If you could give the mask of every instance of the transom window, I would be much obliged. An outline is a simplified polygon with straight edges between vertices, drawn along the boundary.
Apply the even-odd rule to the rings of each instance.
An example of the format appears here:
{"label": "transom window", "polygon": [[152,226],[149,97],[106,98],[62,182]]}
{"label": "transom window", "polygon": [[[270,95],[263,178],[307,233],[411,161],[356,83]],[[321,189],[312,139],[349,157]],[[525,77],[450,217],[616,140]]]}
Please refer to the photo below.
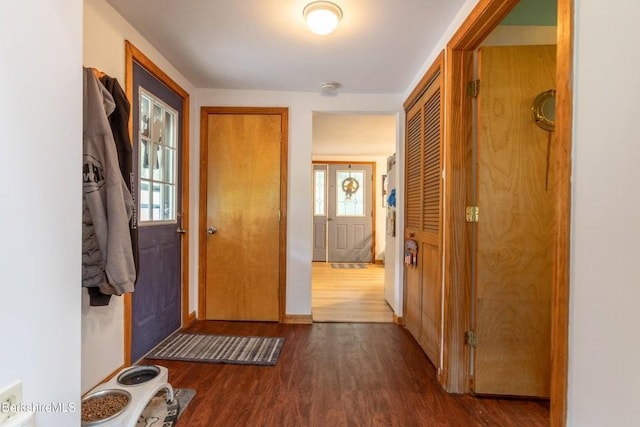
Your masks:
{"label": "transom window", "polygon": [[150,93],[140,88],[139,97],[140,103],[139,150],[139,218],[141,223],[170,222],[176,222],[177,212],[177,125],[177,112]]}

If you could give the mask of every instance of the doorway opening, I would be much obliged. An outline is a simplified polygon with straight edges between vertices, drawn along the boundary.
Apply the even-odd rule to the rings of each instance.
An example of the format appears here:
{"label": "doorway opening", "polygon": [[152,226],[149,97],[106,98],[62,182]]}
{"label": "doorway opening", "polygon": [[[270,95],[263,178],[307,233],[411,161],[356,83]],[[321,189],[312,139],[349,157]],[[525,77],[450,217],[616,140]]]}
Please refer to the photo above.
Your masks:
{"label": "doorway opening", "polygon": [[[552,252],[553,260],[551,287],[551,366],[550,371],[551,425],[564,425],[566,420],[567,351],[568,279],[570,183],[571,109],[572,14],[573,2],[569,0],[557,0],[557,10],[556,121],[554,139],[557,146],[551,153],[550,164],[556,166],[554,182],[549,181],[549,186],[556,185],[554,216],[555,225],[550,231],[554,244]],[[451,171],[447,178],[447,194],[449,210],[447,217],[448,231],[445,235],[445,245],[452,247],[470,239],[464,208],[472,204],[469,177],[473,174],[469,148],[472,118],[471,102],[468,97],[467,82],[473,80],[473,52],[519,1],[481,1],[474,11],[452,38],[447,47],[447,68],[452,70],[447,100],[450,105],[453,125],[447,128],[447,138],[451,155],[447,159],[447,170]],[[445,257],[445,269],[450,272],[446,280],[444,289],[449,297],[444,301],[446,330],[443,374],[440,379],[442,385],[450,392],[468,392],[470,384],[468,368],[470,342],[465,346],[465,333],[471,325],[470,297],[469,288],[471,272],[470,250],[462,250],[457,260],[454,256]]]}
{"label": "doorway opening", "polygon": [[313,215],[312,316],[315,322],[394,322],[394,313],[385,294],[394,295],[393,273],[387,278],[389,266],[384,262],[388,257],[389,246],[395,246],[387,227],[389,185],[388,160],[395,153],[397,137],[397,114],[387,114],[313,113],[312,163],[313,183],[312,195]]}

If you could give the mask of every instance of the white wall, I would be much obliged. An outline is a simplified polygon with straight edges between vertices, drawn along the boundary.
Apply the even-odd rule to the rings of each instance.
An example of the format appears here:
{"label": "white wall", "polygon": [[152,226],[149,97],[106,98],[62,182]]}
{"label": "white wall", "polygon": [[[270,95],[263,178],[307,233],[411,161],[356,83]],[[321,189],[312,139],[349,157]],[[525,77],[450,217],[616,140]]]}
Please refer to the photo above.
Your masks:
{"label": "white wall", "polygon": [[[342,161],[365,162],[375,162],[375,198],[374,203],[376,214],[375,226],[376,230],[375,237],[375,260],[384,260],[386,227],[386,209],[382,205],[382,175],[387,173],[387,156],[346,156],[312,155],[312,161]],[[313,203],[313,199],[309,196],[309,203]],[[394,143],[393,149],[396,148]]]}
{"label": "white wall", "polygon": [[640,276],[638,268],[640,257],[640,194],[638,183],[640,154],[638,89],[635,85],[640,67],[640,49],[637,43],[640,33],[637,18],[640,14],[640,4],[634,0],[620,0],[612,2],[577,1],[575,19],[573,177],[571,264],[568,420],[569,426],[629,426],[638,424],[640,379],[640,344],[637,339],[640,322]]}
{"label": "white wall", "polygon": [[[222,106],[289,107],[289,161],[287,245],[287,294],[286,315],[309,315],[311,311],[311,270],[312,248],[312,206],[310,195],[312,184],[311,162],[312,128],[312,112],[377,112],[395,114],[402,108],[400,97],[396,95],[373,95],[341,94],[330,97],[322,96],[318,93],[201,89],[198,93],[198,106]],[[194,140],[199,140],[199,131]]]}
{"label": "white wall", "polygon": [[4,101],[0,104],[0,151],[0,191],[2,198],[0,213],[0,266],[1,276],[0,317],[2,324],[0,351],[0,389],[19,379],[23,382],[23,404],[74,403],[77,412],[63,413],[37,412],[37,425],[66,427],[80,424],[80,304],[81,224],[82,76],[81,72],[82,4],[80,0],[70,0],[62,3],[40,0],[27,2],[0,2],[0,59],[0,91]]}
{"label": "white wall", "polygon": [[[118,79],[121,86],[125,89],[125,40],[129,40],[186,91],[191,94],[191,124],[190,135],[194,135],[195,126],[199,119],[193,95],[195,90],[192,84],[183,76],[147,41],[104,0],[84,0],[83,62],[85,66],[97,68]],[[82,291],[82,391],[86,392],[122,365],[124,361],[124,344],[123,299],[115,296],[107,307],[90,307],[86,290]],[[197,305],[197,253],[195,244],[197,240],[195,223],[192,219],[190,226],[191,259],[190,278],[190,313]],[[197,164],[192,161],[190,183],[198,183]],[[191,137],[191,152],[197,150],[197,140]],[[190,212],[197,212],[197,208],[192,203]],[[192,185],[193,192],[198,188]]]}

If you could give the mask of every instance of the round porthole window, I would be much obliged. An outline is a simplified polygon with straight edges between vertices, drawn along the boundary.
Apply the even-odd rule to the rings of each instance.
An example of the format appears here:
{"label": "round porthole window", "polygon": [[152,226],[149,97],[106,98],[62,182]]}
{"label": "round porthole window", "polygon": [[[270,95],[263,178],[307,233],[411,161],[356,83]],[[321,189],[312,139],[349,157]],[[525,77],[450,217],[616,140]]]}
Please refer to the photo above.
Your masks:
{"label": "round porthole window", "polygon": [[537,125],[543,129],[549,131],[554,131],[555,127],[555,97],[556,91],[552,89],[541,93],[534,99],[532,106],[532,111],[533,117]]}

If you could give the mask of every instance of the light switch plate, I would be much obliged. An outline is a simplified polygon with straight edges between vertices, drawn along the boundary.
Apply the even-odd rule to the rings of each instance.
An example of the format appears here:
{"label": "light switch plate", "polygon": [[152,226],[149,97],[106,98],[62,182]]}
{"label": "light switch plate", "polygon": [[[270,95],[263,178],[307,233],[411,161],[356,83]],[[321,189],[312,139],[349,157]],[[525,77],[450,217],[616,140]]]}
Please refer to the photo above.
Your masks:
{"label": "light switch plate", "polygon": [[19,380],[0,390],[0,425],[11,416],[17,415],[15,410],[17,405],[22,402],[22,382]]}

